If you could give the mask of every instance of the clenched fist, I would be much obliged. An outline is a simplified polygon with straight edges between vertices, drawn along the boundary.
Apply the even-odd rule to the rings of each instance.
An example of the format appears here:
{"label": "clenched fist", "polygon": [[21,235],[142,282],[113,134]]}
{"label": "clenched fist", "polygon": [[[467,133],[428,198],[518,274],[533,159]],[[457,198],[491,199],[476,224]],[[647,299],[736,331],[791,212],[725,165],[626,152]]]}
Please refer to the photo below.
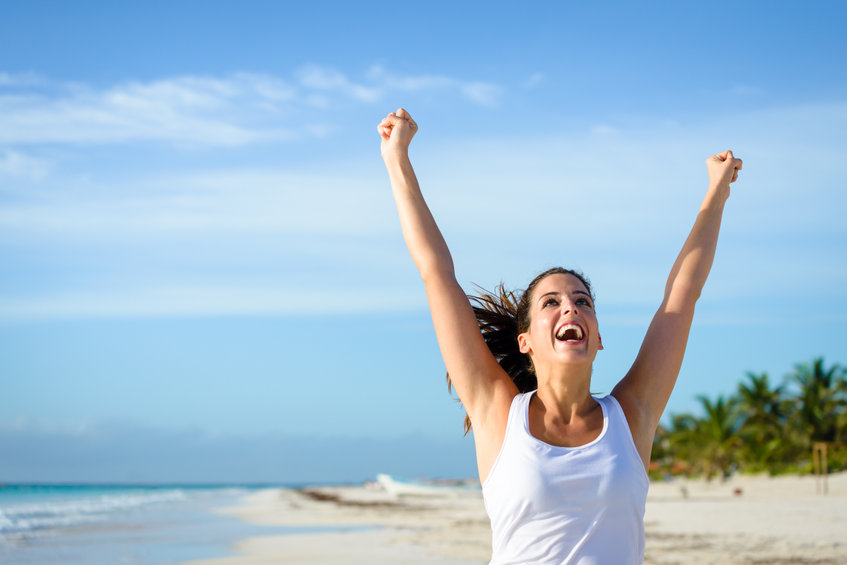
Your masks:
{"label": "clenched fist", "polygon": [[395,112],[390,113],[376,126],[381,137],[381,152],[384,159],[388,154],[400,152],[404,154],[408,152],[408,148],[411,141],[418,129],[417,125],[406,110],[400,108]]}

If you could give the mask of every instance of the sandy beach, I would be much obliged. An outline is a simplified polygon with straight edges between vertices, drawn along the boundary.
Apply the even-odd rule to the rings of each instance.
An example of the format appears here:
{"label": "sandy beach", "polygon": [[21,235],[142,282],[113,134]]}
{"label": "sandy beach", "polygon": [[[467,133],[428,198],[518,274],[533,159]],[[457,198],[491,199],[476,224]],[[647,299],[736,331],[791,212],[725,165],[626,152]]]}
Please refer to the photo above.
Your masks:
{"label": "sandy beach", "polygon": [[[394,499],[383,491],[362,487],[323,487],[303,490],[268,489],[251,494],[237,507],[220,509],[222,513],[261,525],[340,528],[329,532],[296,533],[245,539],[237,545],[237,557],[193,562],[189,565],[327,564],[404,564],[485,565],[490,555],[490,530],[480,494],[467,494],[455,497]],[[724,482],[679,480],[651,483],[646,512],[646,564],[821,564],[844,565],[847,561],[847,472],[829,476],[827,496],[816,494],[816,483],[813,477],[736,477]]]}

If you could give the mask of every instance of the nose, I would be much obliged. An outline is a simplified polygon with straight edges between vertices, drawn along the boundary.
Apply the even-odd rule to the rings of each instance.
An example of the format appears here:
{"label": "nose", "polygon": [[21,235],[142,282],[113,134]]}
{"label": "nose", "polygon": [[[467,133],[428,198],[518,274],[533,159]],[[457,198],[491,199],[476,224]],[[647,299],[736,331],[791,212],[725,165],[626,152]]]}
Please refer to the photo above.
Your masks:
{"label": "nose", "polygon": [[569,298],[563,298],[561,304],[561,308],[562,314],[573,313],[578,311],[574,302]]}

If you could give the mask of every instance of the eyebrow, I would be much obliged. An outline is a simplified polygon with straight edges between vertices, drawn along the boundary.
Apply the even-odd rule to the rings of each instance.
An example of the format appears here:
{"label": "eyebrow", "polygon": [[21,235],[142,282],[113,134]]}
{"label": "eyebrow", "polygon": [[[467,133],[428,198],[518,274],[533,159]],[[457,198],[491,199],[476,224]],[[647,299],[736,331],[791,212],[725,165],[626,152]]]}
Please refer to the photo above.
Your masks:
{"label": "eyebrow", "polygon": [[[578,294],[586,296],[590,299],[594,300],[589,293],[585,291],[581,290],[575,290],[572,294]],[[561,293],[557,291],[551,291],[540,296],[538,300],[540,300],[547,296],[553,295],[556,296],[560,295]]]}

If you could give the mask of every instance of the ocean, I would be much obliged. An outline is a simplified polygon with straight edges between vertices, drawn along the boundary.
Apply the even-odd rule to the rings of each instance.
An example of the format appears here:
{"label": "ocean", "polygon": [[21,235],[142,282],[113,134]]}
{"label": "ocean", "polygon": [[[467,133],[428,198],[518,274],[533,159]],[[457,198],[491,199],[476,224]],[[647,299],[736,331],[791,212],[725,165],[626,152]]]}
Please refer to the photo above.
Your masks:
{"label": "ocean", "polygon": [[247,537],[291,532],[291,528],[267,527],[248,524],[233,518],[212,513],[212,509],[234,504],[257,486],[161,485],[150,486],[68,485],[44,485],[0,484],[0,565],[172,565],[191,560],[235,555],[234,542]]}

